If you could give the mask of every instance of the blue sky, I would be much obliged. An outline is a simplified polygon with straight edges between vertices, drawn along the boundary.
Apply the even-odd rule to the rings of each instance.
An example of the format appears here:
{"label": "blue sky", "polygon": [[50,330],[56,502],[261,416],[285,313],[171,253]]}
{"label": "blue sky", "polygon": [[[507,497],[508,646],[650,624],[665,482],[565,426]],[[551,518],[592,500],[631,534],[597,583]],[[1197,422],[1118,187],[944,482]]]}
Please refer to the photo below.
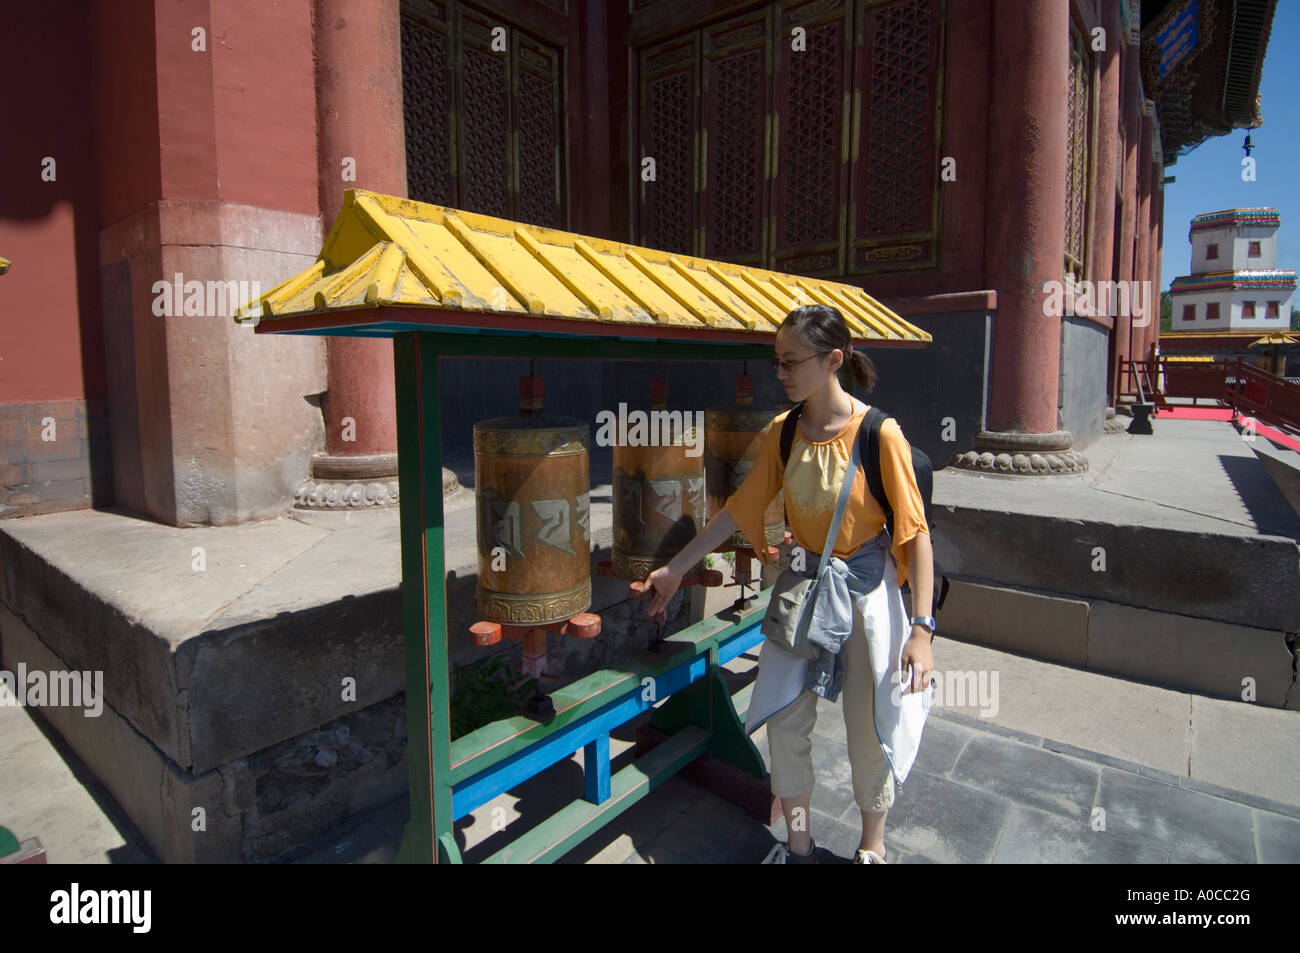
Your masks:
{"label": "blue sky", "polygon": [[1241,181],[1241,160],[1246,156],[1241,147],[1247,130],[1236,130],[1230,135],[1210,138],[1164,171],[1177,178],[1165,187],[1162,291],[1168,289],[1173,278],[1188,273],[1190,266],[1189,220],[1197,214],[1236,207],[1271,206],[1279,209],[1281,221],[1277,267],[1300,271],[1300,64],[1297,60],[1300,37],[1300,1],[1278,0],[1263,67],[1260,91],[1262,126],[1250,131],[1256,163],[1256,182]]}

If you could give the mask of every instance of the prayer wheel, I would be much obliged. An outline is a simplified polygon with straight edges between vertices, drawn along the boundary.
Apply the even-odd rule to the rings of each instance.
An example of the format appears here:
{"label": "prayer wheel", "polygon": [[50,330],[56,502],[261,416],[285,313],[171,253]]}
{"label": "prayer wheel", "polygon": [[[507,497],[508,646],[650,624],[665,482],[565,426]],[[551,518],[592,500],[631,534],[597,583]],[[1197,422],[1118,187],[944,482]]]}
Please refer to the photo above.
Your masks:
{"label": "prayer wheel", "polygon": [[591,605],[589,485],[589,426],[584,420],[542,413],[542,378],[520,378],[520,416],[495,418],[474,424],[473,432],[478,530],[478,578],[475,607],[485,620],[511,625],[539,626],[564,621],[586,611]]}
{"label": "prayer wheel", "polygon": [[[613,447],[613,537],[611,565],[613,576],[642,582],[654,568],[664,565],[702,530],[705,520],[705,470],[699,435],[690,424],[691,414],[677,412],[678,418],[660,417],[662,423],[679,422],[677,426],[658,427],[656,446],[627,446],[616,443]],[[657,377],[651,384],[651,420],[666,407],[666,380]]]}
{"label": "prayer wheel", "polygon": [[[724,506],[749,473],[759,445],[759,435],[781,410],[773,408],[759,408],[754,406],[752,375],[738,375],[736,405],[708,409],[706,413],[705,440],[705,458],[707,494],[707,519],[711,520]],[[783,497],[779,492],[764,512],[766,544],[776,546],[785,540]],[[719,549],[749,549],[757,547],[738,529]]]}

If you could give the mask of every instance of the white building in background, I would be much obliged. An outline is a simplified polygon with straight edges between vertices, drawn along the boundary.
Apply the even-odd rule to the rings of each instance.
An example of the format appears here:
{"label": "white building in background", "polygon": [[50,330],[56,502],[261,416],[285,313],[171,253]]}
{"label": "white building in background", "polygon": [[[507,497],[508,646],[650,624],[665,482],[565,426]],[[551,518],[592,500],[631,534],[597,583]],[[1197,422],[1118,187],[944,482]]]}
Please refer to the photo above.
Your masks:
{"label": "white building in background", "polygon": [[1277,208],[1239,208],[1199,215],[1191,220],[1189,239],[1192,245],[1191,275],[1175,278],[1169,287],[1173,305],[1172,328],[1174,332],[1203,331],[1208,332],[1257,331],[1261,334],[1289,328],[1296,271],[1276,268],[1277,242],[1280,218]]}

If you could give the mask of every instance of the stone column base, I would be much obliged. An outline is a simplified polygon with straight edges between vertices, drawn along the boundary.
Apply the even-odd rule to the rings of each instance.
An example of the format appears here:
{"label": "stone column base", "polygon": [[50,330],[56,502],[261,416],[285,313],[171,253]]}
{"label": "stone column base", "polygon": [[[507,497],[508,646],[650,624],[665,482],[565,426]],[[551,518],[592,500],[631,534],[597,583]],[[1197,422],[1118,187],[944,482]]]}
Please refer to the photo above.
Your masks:
{"label": "stone column base", "polygon": [[394,507],[399,504],[399,489],[397,475],[397,453],[341,457],[321,454],[313,457],[311,478],[295,492],[294,507],[298,509],[329,510]]}
{"label": "stone column base", "polygon": [[1088,458],[1079,452],[1071,449],[1072,435],[1068,430],[1037,434],[1033,433],[979,431],[975,438],[976,449],[954,454],[946,465],[961,469],[1008,475],[1065,475],[1086,472],[1089,468]]}
{"label": "stone column base", "polygon": [[1108,434],[1117,433],[1122,433],[1127,431],[1127,425],[1122,418],[1118,417],[1115,408],[1111,407],[1107,407],[1106,412],[1106,418],[1103,425],[1103,432]]}

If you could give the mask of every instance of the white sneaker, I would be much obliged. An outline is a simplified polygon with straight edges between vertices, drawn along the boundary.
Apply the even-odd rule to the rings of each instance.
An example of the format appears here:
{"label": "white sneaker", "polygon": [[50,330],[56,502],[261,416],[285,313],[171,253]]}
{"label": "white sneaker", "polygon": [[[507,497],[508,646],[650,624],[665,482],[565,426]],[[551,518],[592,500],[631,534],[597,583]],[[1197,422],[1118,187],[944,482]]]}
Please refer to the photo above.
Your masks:
{"label": "white sneaker", "polygon": [[853,864],[867,864],[871,863],[878,864],[883,864],[888,863],[883,855],[867,849],[859,849],[856,854]]}

